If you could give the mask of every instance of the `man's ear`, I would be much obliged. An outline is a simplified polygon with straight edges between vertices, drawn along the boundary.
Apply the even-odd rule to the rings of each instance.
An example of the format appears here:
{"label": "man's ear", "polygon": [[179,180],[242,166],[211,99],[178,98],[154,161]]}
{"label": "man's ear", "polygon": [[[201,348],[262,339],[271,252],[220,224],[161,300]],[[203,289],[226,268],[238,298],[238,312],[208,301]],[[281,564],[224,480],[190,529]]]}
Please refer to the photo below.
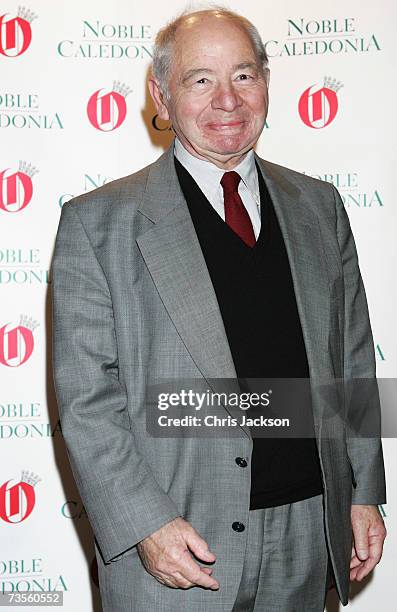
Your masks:
{"label": "man's ear", "polygon": [[270,77],[270,69],[267,67],[265,67],[264,72],[265,79],[267,87],[269,87]]}
{"label": "man's ear", "polygon": [[160,88],[158,81],[154,77],[150,77],[148,83],[150,93],[156,107],[157,113],[160,119],[162,119],[166,121],[170,119],[167,107],[164,101],[165,96]]}

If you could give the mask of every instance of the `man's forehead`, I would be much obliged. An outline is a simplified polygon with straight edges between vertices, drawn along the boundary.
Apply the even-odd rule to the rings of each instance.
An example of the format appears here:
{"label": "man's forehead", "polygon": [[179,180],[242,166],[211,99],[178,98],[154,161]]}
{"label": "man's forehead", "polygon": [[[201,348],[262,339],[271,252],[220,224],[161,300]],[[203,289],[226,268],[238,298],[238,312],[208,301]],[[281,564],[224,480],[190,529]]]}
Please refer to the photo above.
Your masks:
{"label": "man's forehead", "polygon": [[189,38],[189,32],[185,32],[182,36],[176,38],[173,50],[173,54],[178,57],[177,63],[179,69],[207,66],[213,59],[218,60],[220,56],[226,63],[235,65],[245,63],[256,62],[257,58],[252,42],[245,32],[241,32],[246,36],[238,39],[236,35],[230,36],[225,31],[220,32],[215,38],[212,32],[202,30],[194,32],[199,35]]}
{"label": "man's forehead", "polygon": [[249,45],[251,45],[250,38],[244,28],[229,18],[223,16],[209,15],[211,16],[199,17],[191,16],[186,22],[182,22],[179,26],[175,34],[175,42],[186,43],[186,40],[193,39],[203,40],[207,37],[211,37],[215,36],[219,39],[228,38],[226,31],[232,29],[234,37],[239,37],[246,40]]}
{"label": "man's forehead", "polygon": [[228,69],[235,70],[253,68],[258,65],[257,57],[254,49],[251,44],[241,46],[234,44],[231,50],[222,44],[221,40],[215,45],[206,45],[204,38],[199,45],[192,45],[188,47],[182,44],[178,49],[174,49],[174,53],[177,52],[178,58],[176,65],[178,68],[178,72],[184,72],[188,70],[206,70],[210,71],[219,65],[220,59],[222,66]]}

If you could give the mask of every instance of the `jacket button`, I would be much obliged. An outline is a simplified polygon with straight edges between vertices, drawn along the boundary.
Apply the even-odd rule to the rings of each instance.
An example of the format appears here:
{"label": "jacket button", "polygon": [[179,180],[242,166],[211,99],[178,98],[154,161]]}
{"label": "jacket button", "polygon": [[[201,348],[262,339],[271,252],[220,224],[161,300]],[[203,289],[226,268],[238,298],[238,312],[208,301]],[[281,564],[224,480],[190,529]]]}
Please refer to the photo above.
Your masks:
{"label": "jacket button", "polygon": [[236,532],[241,532],[245,530],[245,527],[243,523],[239,522],[235,521],[237,522],[233,522],[232,526],[233,530],[238,531]]}
{"label": "jacket button", "polygon": [[247,467],[247,462],[244,458],[240,457],[236,457],[235,460],[236,463],[241,467]]}

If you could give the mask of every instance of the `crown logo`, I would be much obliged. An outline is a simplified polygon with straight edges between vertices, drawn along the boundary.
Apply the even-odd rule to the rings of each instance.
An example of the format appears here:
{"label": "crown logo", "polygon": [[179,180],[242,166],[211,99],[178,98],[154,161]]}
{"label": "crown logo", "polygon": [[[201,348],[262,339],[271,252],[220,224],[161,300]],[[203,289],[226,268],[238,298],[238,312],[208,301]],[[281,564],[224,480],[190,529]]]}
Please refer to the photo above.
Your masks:
{"label": "crown logo", "polygon": [[35,176],[33,175],[39,172],[39,170],[29,163],[21,160],[19,160],[19,171],[24,173],[31,177]]}
{"label": "crown logo", "polygon": [[40,481],[42,480],[39,476],[34,474],[33,472],[29,472],[28,470],[22,470],[21,473],[22,474],[21,478],[21,482],[25,482],[33,487]]}
{"label": "crown logo", "polygon": [[39,322],[35,321],[33,318],[22,314],[21,316],[20,314],[20,326],[26,327],[32,331],[34,331],[35,328],[39,326]]}
{"label": "crown logo", "polygon": [[344,87],[342,83],[336,79],[331,77],[325,76],[324,79],[324,87],[332,90],[336,92],[342,87]]}
{"label": "crown logo", "polygon": [[113,89],[112,91],[120,93],[123,97],[126,97],[132,90],[130,87],[120,81],[113,81]]}
{"label": "crown logo", "polygon": [[37,18],[37,15],[32,11],[23,6],[19,5],[17,13],[18,17],[27,21],[30,23],[35,19]]}

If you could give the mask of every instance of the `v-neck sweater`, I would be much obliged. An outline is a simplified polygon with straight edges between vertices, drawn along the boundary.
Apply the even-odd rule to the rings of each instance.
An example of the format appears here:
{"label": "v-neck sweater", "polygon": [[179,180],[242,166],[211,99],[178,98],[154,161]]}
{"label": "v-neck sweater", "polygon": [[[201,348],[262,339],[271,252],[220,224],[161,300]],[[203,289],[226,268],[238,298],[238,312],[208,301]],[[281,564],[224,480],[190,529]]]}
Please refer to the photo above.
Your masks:
{"label": "v-neck sweater", "polygon": [[[248,247],[217,213],[185,167],[174,157],[176,171],[197,235],[215,292],[238,378],[309,378],[309,368],[287,251],[274,207],[261,172],[257,165],[261,203],[261,229],[254,247]],[[313,436],[300,438],[276,437],[253,437],[253,449],[251,459],[251,476],[250,509],[272,507],[305,499],[323,492],[321,473],[313,422],[311,422]]]}

